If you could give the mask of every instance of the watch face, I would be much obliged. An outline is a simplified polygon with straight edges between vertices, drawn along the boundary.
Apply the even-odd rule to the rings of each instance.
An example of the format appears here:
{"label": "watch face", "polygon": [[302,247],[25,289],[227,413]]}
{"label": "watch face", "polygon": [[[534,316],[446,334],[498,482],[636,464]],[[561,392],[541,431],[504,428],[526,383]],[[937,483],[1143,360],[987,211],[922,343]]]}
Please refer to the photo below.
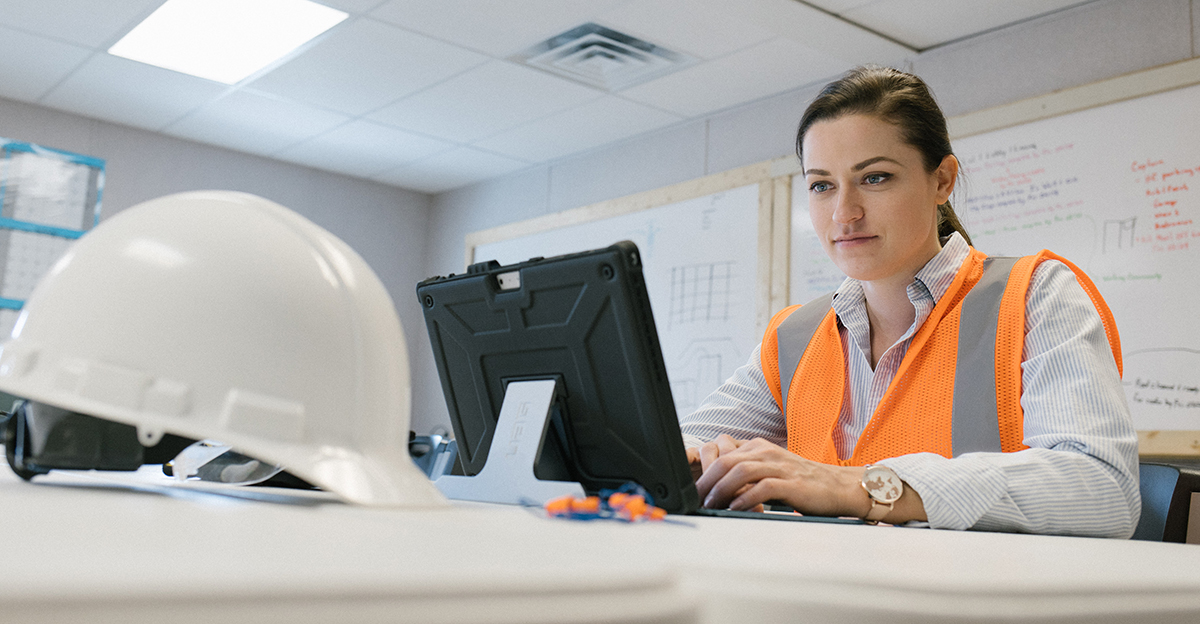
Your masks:
{"label": "watch face", "polygon": [[882,466],[871,466],[865,471],[862,482],[867,491],[872,498],[883,503],[892,503],[899,499],[903,492],[903,483],[897,474],[890,469]]}

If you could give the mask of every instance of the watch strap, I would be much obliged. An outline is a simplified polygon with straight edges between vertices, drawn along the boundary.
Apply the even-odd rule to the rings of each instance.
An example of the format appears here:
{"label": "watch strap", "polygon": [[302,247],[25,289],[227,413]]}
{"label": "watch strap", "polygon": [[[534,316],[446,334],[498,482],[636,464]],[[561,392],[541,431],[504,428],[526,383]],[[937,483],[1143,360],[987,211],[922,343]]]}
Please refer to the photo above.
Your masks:
{"label": "watch strap", "polygon": [[872,505],[866,516],[863,519],[870,524],[876,524],[886,516],[894,508],[894,502],[883,503],[873,498],[871,498]]}

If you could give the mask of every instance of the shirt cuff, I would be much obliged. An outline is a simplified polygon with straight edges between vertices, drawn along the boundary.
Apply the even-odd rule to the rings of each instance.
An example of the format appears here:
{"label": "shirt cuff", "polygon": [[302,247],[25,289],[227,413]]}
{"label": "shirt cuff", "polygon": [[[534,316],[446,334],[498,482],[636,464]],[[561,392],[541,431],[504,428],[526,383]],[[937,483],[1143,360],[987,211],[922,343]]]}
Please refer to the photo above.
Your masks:
{"label": "shirt cuff", "polygon": [[950,460],[933,453],[918,453],[893,458],[877,462],[894,470],[907,485],[920,495],[929,524],[934,528],[965,530],[974,527],[984,515],[998,503],[1007,491],[1007,480],[1003,471],[980,458],[974,457],[969,453]]}

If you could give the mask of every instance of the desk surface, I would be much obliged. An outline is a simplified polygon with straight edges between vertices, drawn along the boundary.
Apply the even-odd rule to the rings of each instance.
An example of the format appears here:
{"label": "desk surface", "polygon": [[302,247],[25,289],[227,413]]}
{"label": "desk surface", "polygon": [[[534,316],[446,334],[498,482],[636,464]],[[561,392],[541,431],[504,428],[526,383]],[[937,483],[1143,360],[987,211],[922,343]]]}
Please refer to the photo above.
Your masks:
{"label": "desk surface", "polygon": [[379,510],[344,505],[322,494],[255,488],[217,491],[161,485],[119,473],[55,473],[26,484],[0,467],[0,525],[7,535],[0,571],[0,622],[216,622],[395,621],[430,622],[724,622],[728,621],[899,622],[961,621],[980,622],[1200,622],[1200,547],[1179,544],[700,517],[641,524],[552,520],[520,507],[463,503],[437,510]]}

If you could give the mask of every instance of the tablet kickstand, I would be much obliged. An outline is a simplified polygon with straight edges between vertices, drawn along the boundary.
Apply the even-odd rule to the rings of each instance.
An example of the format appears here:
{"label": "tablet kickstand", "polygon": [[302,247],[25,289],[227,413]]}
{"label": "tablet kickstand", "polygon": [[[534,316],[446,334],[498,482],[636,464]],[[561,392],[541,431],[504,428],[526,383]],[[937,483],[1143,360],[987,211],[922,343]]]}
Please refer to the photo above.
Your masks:
{"label": "tablet kickstand", "polygon": [[445,475],[435,480],[435,486],[450,499],[515,504],[542,504],[551,499],[569,495],[582,497],[586,494],[578,482],[538,480],[534,473],[534,464],[540,453],[550,421],[550,409],[555,393],[557,382],[553,379],[513,382],[508,384],[484,467],[474,476]]}

